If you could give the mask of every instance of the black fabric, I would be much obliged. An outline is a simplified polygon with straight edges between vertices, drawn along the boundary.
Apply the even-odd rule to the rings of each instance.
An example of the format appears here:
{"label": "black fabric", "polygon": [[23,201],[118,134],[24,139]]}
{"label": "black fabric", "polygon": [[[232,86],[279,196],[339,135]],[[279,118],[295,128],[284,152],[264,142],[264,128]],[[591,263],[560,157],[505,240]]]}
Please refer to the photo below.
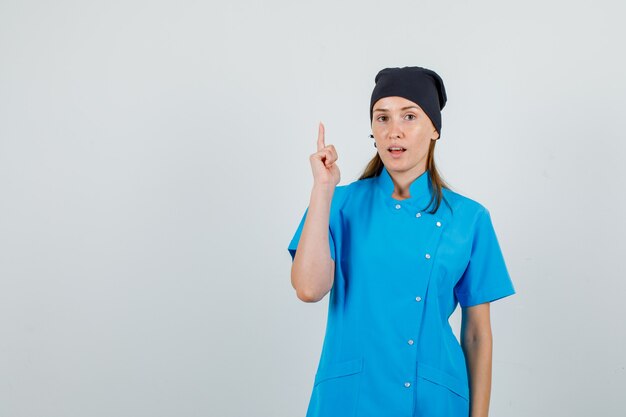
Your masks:
{"label": "black fabric", "polygon": [[428,116],[441,136],[441,111],[445,106],[447,99],[446,93],[443,81],[439,75],[431,69],[416,66],[412,67],[392,68],[381,69],[374,79],[376,84],[372,93],[370,105],[370,121],[373,121],[373,105],[381,98],[392,96],[399,96],[407,99],[419,105]]}

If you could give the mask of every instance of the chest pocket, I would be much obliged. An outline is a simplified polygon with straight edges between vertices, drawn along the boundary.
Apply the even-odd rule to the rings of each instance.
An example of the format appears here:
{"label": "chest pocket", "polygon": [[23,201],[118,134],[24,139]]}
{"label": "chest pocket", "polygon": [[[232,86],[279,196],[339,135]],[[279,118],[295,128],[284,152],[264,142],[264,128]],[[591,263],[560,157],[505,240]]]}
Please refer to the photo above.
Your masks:
{"label": "chest pocket", "polygon": [[306,417],[334,417],[341,416],[350,417],[354,416],[356,412],[363,366],[363,358],[359,357],[351,360],[328,364],[320,368],[315,376],[314,387],[307,412]]}

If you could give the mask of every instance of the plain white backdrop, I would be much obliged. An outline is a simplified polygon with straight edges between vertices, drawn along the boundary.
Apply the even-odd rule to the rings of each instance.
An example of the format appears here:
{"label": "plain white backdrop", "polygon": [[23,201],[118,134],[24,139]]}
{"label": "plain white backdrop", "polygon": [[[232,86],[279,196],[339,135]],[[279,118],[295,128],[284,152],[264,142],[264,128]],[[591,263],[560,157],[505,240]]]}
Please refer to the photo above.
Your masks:
{"label": "plain white backdrop", "polygon": [[[490,211],[517,294],[492,304],[494,347],[491,416],[626,416],[626,324],[623,317],[626,294],[625,235],[626,66],[623,52],[625,6],[619,1],[313,1],[56,1],[0,0],[0,417],[170,416],[279,417],[304,416],[324,335],[328,298],[311,305],[298,300],[290,283],[291,258],[286,248],[309,201],[312,179],[308,156],[315,151],[318,121],[326,123],[326,143],[337,146],[343,185],[355,180],[374,153],[367,108],[376,73],[384,67],[419,65],[441,74],[448,96],[436,158],[443,175],[456,191],[484,204]],[[459,309],[450,321],[458,332]]]}

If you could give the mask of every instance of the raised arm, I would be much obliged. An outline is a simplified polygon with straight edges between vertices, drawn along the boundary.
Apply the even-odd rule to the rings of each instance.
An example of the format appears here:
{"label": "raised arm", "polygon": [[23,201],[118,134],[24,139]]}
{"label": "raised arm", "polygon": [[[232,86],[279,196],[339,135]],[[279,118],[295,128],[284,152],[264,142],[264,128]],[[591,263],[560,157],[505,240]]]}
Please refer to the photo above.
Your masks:
{"label": "raised arm", "polygon": [[291,282],[300,300],[307,302],[316,302],[322,299],[331,289],[334,278],[335,263],[330,255],[328,232],[329,228],[331,202],[336,186],[340,180],[340,172],[336,162],[338,155],[333,145],[326,146],[324,142],[324,126],[320,122],[317,143],[317,151],[309,157],[314,179],[308,211],[292,265],[291,274]]}

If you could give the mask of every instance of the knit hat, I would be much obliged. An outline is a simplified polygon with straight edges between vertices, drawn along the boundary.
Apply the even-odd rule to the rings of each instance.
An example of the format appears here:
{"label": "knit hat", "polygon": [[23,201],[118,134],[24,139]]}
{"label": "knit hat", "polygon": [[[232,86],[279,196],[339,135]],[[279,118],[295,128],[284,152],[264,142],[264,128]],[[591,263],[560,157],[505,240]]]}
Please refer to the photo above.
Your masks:
{"label": "knit hat", "polygon": [[372,93],[370,107],[370,121],[373,122],[373,106],[379,99],[390,96],[400,96],[418,104],[431,120],[441,136],[441,115],[440,111],[444,108],[447,98],[443,81],[439,75],[431,69],[415,66],[414,67],[392,68],[386,68],[379,71],[375,78],[375,86]]}

